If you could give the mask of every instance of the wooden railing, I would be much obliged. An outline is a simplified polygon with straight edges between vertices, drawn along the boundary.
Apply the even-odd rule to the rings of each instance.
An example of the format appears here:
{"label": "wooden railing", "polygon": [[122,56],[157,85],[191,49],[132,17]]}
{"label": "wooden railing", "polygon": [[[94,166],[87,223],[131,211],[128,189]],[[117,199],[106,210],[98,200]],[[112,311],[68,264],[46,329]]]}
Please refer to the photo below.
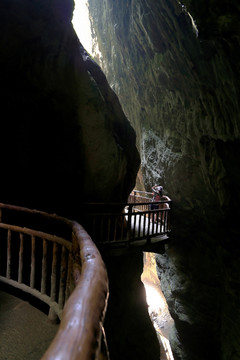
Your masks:
{"label": "wooden railing", "polygon": [[[115,248],[135,246],[143,246],[152,242],[160,241],[167,237],[171,229],[170,224],[171,204],[171,200],[152,203],[152,193],[143,192],[140,195],[137,191],[129,195],[128,203],[123,204],[109,203],[92,203],[84,204],[81,220],[85,225],[90,235],[101,249],[108,247]],[[150,204],[154,204],[156,208],[152,210]]]}
{"label": "wooden railing", "polygon": [[149,192],[137,190],[133,190],[129,196],[128,201],[128,203],[139,203],[147,202],[147,203],[152,201],[152,192]]}
{"label": "wooden railing", "polygon": [[103,333],[103,324],[108,296],[108,279],[106,269],[100,254],[90,237],[82,227],[77,223],[64,218],[38,211],[8,205],[0,204],[0,281],[6,283],[32,295],[49,305],[49,317],[53,318],[57,315],[61,321],[57,335],[42,359],[46,360],[55,359],[73,360],[100,359],[101,341]]}
{"label": "wooden railing", "polygon": [[152,211],[150,205],[152,195],[137,191],[130,194],[128,204],[92,204],[78,205],[82,212],[81,221],[88,233],[78,223],[55,215],[51,215],[38,211],[0,203],[0,281],[6,283],[32,295],[49,305],[49,317],[53,320],[56,316],[61,320],[58,333],[42,359],[47,360],[53,359],[76,360],[101,359],[100,352],[105,351],[104,359],[108,359],[108,353],[106,345],[101,348],[101,343],[105,344],[103,324],[108,296],[108,279],[106,269],[100,254],[94,243],[99,247],[115,249],[123,248],[127,249],[132,246],[139,246],[150,245],[166,238],[170,230],[171,201],[162,201],[154,203],[158,207]]}

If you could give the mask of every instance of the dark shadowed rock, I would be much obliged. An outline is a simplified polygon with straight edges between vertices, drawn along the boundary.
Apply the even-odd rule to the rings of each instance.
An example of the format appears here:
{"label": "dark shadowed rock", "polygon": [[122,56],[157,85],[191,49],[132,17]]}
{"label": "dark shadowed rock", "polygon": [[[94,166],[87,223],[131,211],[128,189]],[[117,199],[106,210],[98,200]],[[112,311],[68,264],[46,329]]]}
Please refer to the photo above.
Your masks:
{"label": "dark shadowed rock", "polygon": [[16,1],[1,1],[0,8],[1,38],[0,43],[1,109],[0,153],[1,157],[0,201],[38,208],[70,216],[78,216],[78,204],[85,201],[125,201],[134,184],[139,165],[139,156],[135,146],[135,134],[119,103],[118,99],[109,86],[100,68],[90,59],[86,55],[72,27],[71,20],[74,1],[43,1],[34,2],[26,0],[20,3]]}

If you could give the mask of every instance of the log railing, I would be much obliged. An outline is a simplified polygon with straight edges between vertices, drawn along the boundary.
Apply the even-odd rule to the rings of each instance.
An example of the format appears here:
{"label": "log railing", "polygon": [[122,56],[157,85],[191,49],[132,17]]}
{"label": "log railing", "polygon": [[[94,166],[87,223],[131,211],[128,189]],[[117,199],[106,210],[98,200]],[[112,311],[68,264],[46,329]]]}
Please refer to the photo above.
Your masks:
{"label": "log railing", "polygon": [[149,192],[137,190],[133,190],[129,196],[128,201],[130,203],[140,203],[147,202],[145,203],[151,202],[152,198],[152,192]]}
{"label": "log railing", "polygon": [[[151,193],[142,192],[143,194],[132,193],[129,197],[128,202],[124,204],[108,203],[89,203],[83,205],[81,220],[85,225],[90,235],[101,249],[108,247],[115,248],[135,246],[148,245],[152,242],[156,243],[157,239],[160,241],[170,233],[171,229],[170,225],[171,205],[171,200],[167,201],[160,201],[152,203]],[[154,204],[156,208],[152,210],[150,204]]]}
{"label": "log railing", "polygon": [[100,254],[90,237],[82,227],[77,223],[64,218],[38,211],[8,205],[0,204],[0,281],[6,283],[32,295],[49,305],[49,316],[52,320],[56,315],[61,321],[57,335],[42,359],[46,360],[55,359],[74,360],[79,359],[83,360],[100,358],[102,334],[104,334],[103,325],[108,295],[108,279],[106,269]]}
{"label": "log railing", "polygon": [[[51,319],[57,317],[61,320],[58,333],[42,359],[47,360],[54,359],[75,360],[100,359],[101,343],[105,345],[103,324],[108,296],[108,279],[106,269],[100,254],[92,240],[101,248],[122,248],[127,249],[132,246],[142,246],[161,241],[170,231],[171,201],[164,201],[156,202],[157,208],[152,211],[150,205],[151,199],[150,194],[137,192],[130,195],[128,203],[124,204],[89,204],[79,205],[83,227],[77,223],[64,218],[38,211],[0,203],[0,281],[6,283],[32,295],[49,305],[49,315]],[[106,344],[104,350],[106,360],[108,355]]]}

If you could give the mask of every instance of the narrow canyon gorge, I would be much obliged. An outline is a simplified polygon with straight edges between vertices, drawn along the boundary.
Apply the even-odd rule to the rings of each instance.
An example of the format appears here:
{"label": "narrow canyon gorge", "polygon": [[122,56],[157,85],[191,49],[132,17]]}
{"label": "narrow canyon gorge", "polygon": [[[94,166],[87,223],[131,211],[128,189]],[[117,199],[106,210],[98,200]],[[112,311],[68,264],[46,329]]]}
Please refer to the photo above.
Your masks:
{"label": "narrow canyon gorge", "polygon": [[171,341],[175,359],[240,359],[239,329],[240,325],[239,298],[240,282],[239,265],[239,231],[238,227],[239,209],[239,155],[240,151],[239,130],[239,62],[238,58],[240,34],[239,19],[240,5],[235,1],[183,1],[125,0],[108,0],[100,2],[89,0],[89,9],[93,28],[102,57],[102,66],[110,84],[117,94],[125,112],[137,134],[137,145],[141,158],[141,167],[136,186],[150,191],[154,183],[160,183],[173,202],[173,219],[171,239],[165,253],[156,255],[159,279],[175,324]]}
{"label": "narrow canyon gorge", "polygon": [[[79,40],[72,24],[74,0],[22,0],[2,0],[0,4],[0,22],[1,26],[0,49],[1,104],[0,151],[1,155],[0,202],[29,207],[54,213],[81,221],[81,204],[87,202],[124,203],[133,188],[149,191],[155,183],[160,184],[172,201],[172,228],[168,243],[155,252],[156,271],[172,320],[169,338],[174,360],[240,360],[240,244],[239,218],[240,188],[240,71],[239,67],[240,27],[239,22],[240,6],[238,1],[168,0],[88,0],[88,7],[93,39],[100,52],[89,54]],[[141,278],[143,267],[143,253],[140,249],[112,258],[102,253],[108,272],[110,283],[110,294],[105,326],[111,360],[160,360],[159,341],[149,316],[144,287]]]}

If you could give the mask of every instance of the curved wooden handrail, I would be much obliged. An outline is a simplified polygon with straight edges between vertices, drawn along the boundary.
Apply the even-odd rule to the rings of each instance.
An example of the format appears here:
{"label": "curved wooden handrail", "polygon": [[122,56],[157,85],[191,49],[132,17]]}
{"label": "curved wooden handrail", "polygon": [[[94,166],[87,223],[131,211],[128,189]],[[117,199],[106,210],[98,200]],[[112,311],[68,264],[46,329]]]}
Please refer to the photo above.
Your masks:
{"label": "curved wooden handrail", "polygon": [[66,360],[82,359],[80,360],[98,359],[102,329],[102,324],[104,317],[106,308],[108,293],[108,279],[106,269],[99,252],[88,235],[79,224],[74,223],[73,228],[73,232],[77,239],[80,250],[80,256],[82,260],[82,269],[78,269],[78,262],[74,266],[74,273],[76,288],[65,305],[59,330],[57,334],[46,353],[41,360],[59,359]]}
{"label": "curved wooden handrail", "polygon": [[[5,241],[7,252],[5,275],[0,273],[0,280],[31,294],[50,306],[50,310],[60,318],[61,322],[56,336],[42,359],[47,360],[53,359],[76,360],[98,359],[101,347],[101,338],[104,334],[103,324],[108,298],[108,281],[107,270],[99,252],[91,238],[80,224],[65,218],[39,211],[0,203],[0,228],[7,237]],[[34,279],[36,270],[35,265],[36,260],[35,253],[36,239],[43,242],[42,261],[41,289],[36,289]],[[31,243],[31,266],[27,266],[31,272],[28,276],[30,283],[24,283],[23,256],[25,240]],[[52,244],[52,269],[50,282],[51,290],[48,295],[46,291],[46,283],[45,258],[50,255],[47,251],[47,242]],[[32,229],[28,226],[32,223],[36,226],[33,218],[27,221],[28,227],[21,226],[26,219],[20,217],[27,214],[34,217],[39,216],[37,224],[38,229]],[[17,258],[18,275],[11,279],[12,267],[17,265],[10,263]],[[15,250],[15,258],[11,260],[11,253],[15,243],[19,249],[17,256]],[[44,218],[48,222],[44,226],[44,231],[38,231]],[[59,224],[67,228],[63,232],[64,238],[59,232]],[[45,231],[49,228],[58,230],[57,235]],[[61,259],[56,258],[60,247]],[[60,261],[61,268],[57,267],[57,261]],[[16,225],[12,224],[13,220],[20,223]],[[56,222],[53,227],[48,221]],[[66,239],[66,233],[71,237]],[[10,212],[6,216],[5,211]],[[63,309],[64,302],[68,298],[66,302]],[[70,292],[70,296],[66,294]]]}
{"label": "curved wooden handrail", "polygon": [[[149,209],[149,198],[145,198],[141,194],[137,201],[123,204],[81,204],[81,206],[88,206],[87,215],[87,224],[91,226],[92,238],[88,234],[80,224],[62,217],[37,210],[33,210],[17,206],[0,203],[0,229],[7,235],[6,244],[7,254],[5,275],[0,274],[0,280],[29,293],[48,304],[52,313],[57,315],[61,320],[58,333],[41,360],[87,360],[100,358],[101,338],[104,334],[103,324],[108,298],[108,278],[105,265],[97,248],[92,240],[101,245],[121,246],[138,244],[137,240],[142,240],[141,244],[148,242],[150,238],[170,232],[170,207],[171,201],[155,202],[160,205],[164,203],[169,204],[168,208],[153,210]],[[41,289],[35,287],[35,253],[36,239],[42,240],[42,270]],[[25,236],[30,240],[32,248],[31,253],[31,265],[27,267],[31,270],[29,283],[24,283],[23,268],[23,257]],[[18,266],[18,277],[11,278],[11,248],[17,240],[19,251]],[[49,255],[47,243],[52,244],[52,268],[51,279],[46,280],[46,259]],[[57,260],[58,246],[60,248],[61,260]],[[61,270],[56,266],[57,261],[61,261]],[[47,293],[47,281],[52,290]],[[157,223],[151,220],[157,215]],[[105,344],[105,353],[108,358],[107,348]],[[39,227],[46,220],[43,229]],[[22,217],[22,213],[31,218]],[[35,227],[31,228],[32,222]],[[124,212],[120,211],[127,208]]]}

